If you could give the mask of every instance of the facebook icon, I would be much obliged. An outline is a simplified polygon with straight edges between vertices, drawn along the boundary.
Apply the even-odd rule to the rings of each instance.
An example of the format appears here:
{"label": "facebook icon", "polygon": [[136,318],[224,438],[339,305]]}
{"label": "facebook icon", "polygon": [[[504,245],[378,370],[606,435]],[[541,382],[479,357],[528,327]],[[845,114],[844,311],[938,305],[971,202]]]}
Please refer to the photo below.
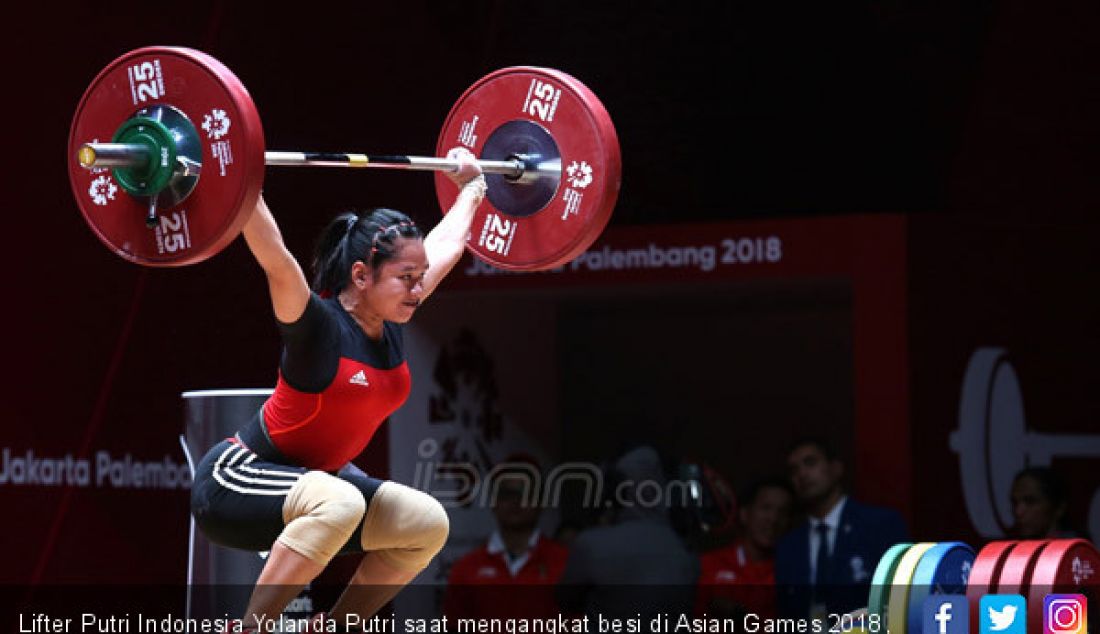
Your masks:
{"label": "facebook icon", "polygon": [[966,595],[930,595],[925,600],[923,606],[923,634],[968,634],[969,628],[969,605]]}

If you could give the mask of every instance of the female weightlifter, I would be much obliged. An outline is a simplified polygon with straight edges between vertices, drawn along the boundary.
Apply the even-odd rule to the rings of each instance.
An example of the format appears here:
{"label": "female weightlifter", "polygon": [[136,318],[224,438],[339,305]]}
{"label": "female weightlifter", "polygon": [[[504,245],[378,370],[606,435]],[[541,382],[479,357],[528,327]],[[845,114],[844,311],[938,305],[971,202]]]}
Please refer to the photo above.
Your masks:
{"label": "female weightlifter", "polygon": [[449,176],[461,189],[452,208],[426,237],[406,215],[389,209],[339,215],[323,232],[313,260],[314,278],[311,289],[298,263],[284,245],[278,226],[262,198],[242,231],[248,247],[265,272],[283,346],[276,389],[257,414],[233,437],[213,447],[197,467],[190,506],[197,524],[212,541],[233,548],[270,552],[246,610],[245,627],[256,628],[261,615],[276,619],[288,603],[339,553],[365,553],[350,583],[329,614],[340,625],[347,614],[372,615],[422,570],[445,543],[449,527],[446,512],[432,496],[395,482],[377,480],[349,467],[349,462],[363,450],[380,424],[405,401],[411,388],[404,352],[402,327],[460,259],[475,211],[485,194],[486,182],[470,152],[458,147],[447,155],[460,161],[461,167]]}

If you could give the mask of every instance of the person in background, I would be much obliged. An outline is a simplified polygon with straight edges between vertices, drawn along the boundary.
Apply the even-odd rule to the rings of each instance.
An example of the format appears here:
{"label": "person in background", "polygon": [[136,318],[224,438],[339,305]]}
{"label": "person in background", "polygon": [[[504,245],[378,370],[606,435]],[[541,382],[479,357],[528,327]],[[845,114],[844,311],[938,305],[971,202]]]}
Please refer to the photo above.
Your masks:
{"label": "person in background", "polygon": [[789,533],[777,544],[775,566],[779,616],[798,618],[822,618],[827,614],[841,614],[865,607],[871,578],[878,561],[890,546],[908,540],[908,531],[901,516],[896,510],[863,504],[848,495],[843,485],[845,465],[829,442],[820,438],[806,438],[793,443],[787,455],[788,474],[798,502],[808,519]]}
{"label": "person in background", "polygon": [[728,546],[705,553],[701,556],[701,571],[696,598],[696,615],[738,618],[749,612],[765,617],[776,616],[775,589],[774,551],[779,538],[789,529],[793,504],[793,493],[788,483],[782,478],[764,478],[752,482],[740,496],[741,506],[739,513],[741,537]]}
{"label": "person in background", "polygon": [[541,509],[539,494],[540,474],[534,460],[524,456],[512,456],[494,469],[496,476],[491,482],[490,501],[496,527],[485,544],[464,555],[452,566],[444,599],[444,613],[451,618],[547,618],[559,614],[553,588],[564,570],[567,554],[566,548],[541,533],[538,525]]}
{"label": "person in background", "polygon": [[689,613],[693,605],[694,589],[699,573],[699,559],[690,552],[672,527],[669,518],[670,497],[665,468],[657,451],[652,446],[642,445],[626,451],[616,460],[605,489],[611,496],[609,524],[586,529],[574,539],[557,592],[559,603],[564,612],[618,618],[641,618],[643,626],[656,614]]}
{"label": "person in background", "polygon": [[1015,539],[1025,539],[1071,538],[1079,536],[1066,526],[1066,518],[1069,496],[1068,485],[1059,473],[1050,467],[1030,467],[1020,471],[1014,478],[1010,496],[1015,524],[1010,532]]}
{"label": "person in background", "polygon": [[558,526],[553,535],[555,541],[568,548],[579,533],[581,532],[583,525],[578,519],[564,519]]}

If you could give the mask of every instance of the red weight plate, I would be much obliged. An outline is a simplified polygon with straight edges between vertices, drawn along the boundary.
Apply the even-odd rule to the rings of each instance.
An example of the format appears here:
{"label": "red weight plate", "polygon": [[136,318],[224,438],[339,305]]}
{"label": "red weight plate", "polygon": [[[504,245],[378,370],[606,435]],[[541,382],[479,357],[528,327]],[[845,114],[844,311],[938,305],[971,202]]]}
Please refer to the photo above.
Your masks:
{"label": "red weight plate", "polygon": [[[139,264],[153,266],[178,266],[199,262],[217,253],[235,238],[257,202],[264,174],[264,138],[258,112],[245,88],[227,67],[205,53],[185,48],[149,47],[126,53],[107,66],[86,90],[72,123],[68,145],[69,181],[81,212],[100,240],[121,257]],[[158,222],[154,230],[145,226],[149,200],[124,193],[108,169],[87,170],[78,163],[78,149],[86,142],[109,142],[118,127],[140,109],[155,105],[169,105],[184,113],[198,131],[202,147],[202,170],[194,191],[179,204],[157,210]]]}
{"label": "red weight plate", "polygon": [[[442,156],[452,147],[463,145],[481,158],[499,160],[506,157],[486,156],[482,151],[497,132],[521,135],[536,129],[548,134],[560,157],[560,167],[548,189],[545,205],[540,202],[520,213],[512,206],[494,202],[494,187],[516,187],[516,198],[523,198],[523,185],[490,184],[490,194],[477,210],[467,247],[479,257],[497,268],[516,270],[541,270],[564,264],[584,252],[605,228],[614,207],[620,186],[621,161],[617,136],[609,115],[594,93],[573,77],[557,70],[529,67],[514,67],[497,70],[478,81],[462,95],[449,113],[437,143],[437,153]],[[436,173],[437,197],[445,212],[455,200],[456,188],[444,174]]]}
{"label": "red weight plate", "polygon": [[1083,539],[1051,540],[1038,557],[1031,576],[1028,592],[1028,632],[1041,632],[1043,625],[1044,597],[1049,594],[1083,594],[1095,600],[1100,596],[1100,553],[1094,545]]}
{"label": "red weight plate", "polygon": [[979,628],[979,603],[982,596],[995,593],[1002,567],[1007,557],[1018,542],[1014,541],[997,541],[990,543],[983,547],[977,555],[968,578],[966,592],[970,608],[971,632],[977,632]]}
{"label": "red weight plate", "polygon": [[1026,595],[1032,571],[1041,552],[1048,542],[1041,540],[1019,541],[1008,554],[1001,568],[996,588],[997,594],[1019,594]]}
{"label": "red weight plate", "polygon": [[981,549],[975,559],[968,580],[968,588],[976,588],[983,593],[993,592],[997,585],[1001,569],[1005,560],[1013,548],[1019,542],[1013,541],[996,541],[988,544]]}

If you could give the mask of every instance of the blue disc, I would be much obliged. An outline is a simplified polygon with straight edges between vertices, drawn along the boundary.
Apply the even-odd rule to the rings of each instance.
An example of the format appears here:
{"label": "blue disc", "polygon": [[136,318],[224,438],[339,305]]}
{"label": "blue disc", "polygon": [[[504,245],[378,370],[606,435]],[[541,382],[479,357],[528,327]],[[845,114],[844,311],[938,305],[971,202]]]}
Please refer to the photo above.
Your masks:
{"label": "blue disc", "polygon": [[907,631],[912,634],[920,633],[923,625],[923,603],[930,594],[965,594],[967,589],[967,581],[976,556],[975,550],[965,543],[957,542],[945,542],[938,544],[927,551],[921,558],[914,573],[911,583],[907,619]]}

